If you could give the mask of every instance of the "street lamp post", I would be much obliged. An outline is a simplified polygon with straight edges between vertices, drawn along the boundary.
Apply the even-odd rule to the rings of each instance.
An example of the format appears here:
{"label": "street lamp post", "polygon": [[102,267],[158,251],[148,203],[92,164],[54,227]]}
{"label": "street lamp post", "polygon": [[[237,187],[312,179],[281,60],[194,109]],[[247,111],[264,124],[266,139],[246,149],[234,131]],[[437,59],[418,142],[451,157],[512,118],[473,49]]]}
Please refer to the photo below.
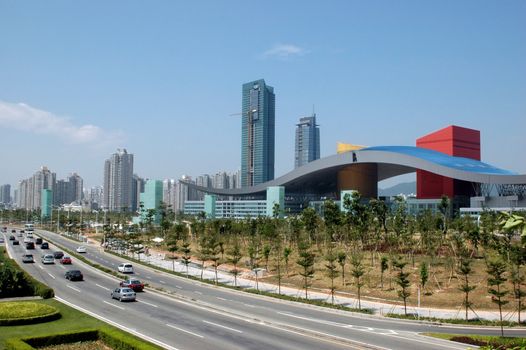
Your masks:
{"label": "street lamp post", "polygon": [[57,233],[59,233],[60,219],[60,207],[61,209],[60,205],[57,209],[58,213],[57,226]]}

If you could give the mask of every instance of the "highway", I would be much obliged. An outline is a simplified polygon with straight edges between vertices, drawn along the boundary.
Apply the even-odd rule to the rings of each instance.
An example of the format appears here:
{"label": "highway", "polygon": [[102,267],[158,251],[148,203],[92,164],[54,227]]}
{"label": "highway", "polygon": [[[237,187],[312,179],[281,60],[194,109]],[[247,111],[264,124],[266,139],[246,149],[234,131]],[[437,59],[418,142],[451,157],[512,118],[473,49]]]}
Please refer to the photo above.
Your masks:
{"label": "highway", "polygon": [[[84,310],[88,310],[129,330],[148,336],[167,348],[190,349],[226,348],[255,349],[271,348],[280,349],[333,349],[352,348],[405,349],[465,349],[464,345],[417,335],[421,332],[499,334],[499,330],[494,328],[472,328],[436,325],[410,322],[325,309],[318,307],[263,297],[197,282],[135,264],[135,276],[152,286],[163,289],[168,295],[159,294],[150,289],[143,293],[138,293],[138,303],[120,303],[109,298],[110,289],[118,285],[118,280],[74,259],[75,266],[82,270],[85,276],[85,282],[69,282],[63,278],[64,267],[59,264],[43,266],[39,263],[23,265],[32,275],[54,288],[58,298]],[[116,266],[124,260],[89,246],[85,257],[99,264],[116,270]],[[79,243],[46,231],[37,231],[46,240],[55,242],[73,251]],[[26,249],[22,246],[9,246],[15,257],[19,258]],[[526,332],[520,329],[509,329],[506,334],[524,336]],[[41,253],[37,245],[34,255],[39,257]]]}

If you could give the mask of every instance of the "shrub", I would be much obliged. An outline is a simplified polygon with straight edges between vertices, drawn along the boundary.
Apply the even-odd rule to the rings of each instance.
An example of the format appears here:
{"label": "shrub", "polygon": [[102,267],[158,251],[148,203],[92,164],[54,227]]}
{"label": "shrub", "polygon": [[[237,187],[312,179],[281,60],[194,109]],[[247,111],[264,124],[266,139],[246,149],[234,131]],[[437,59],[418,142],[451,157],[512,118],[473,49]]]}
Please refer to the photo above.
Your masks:
{"label": "shrub", "polygon": [[18,325],[39,323],[52,321],[60,318],[61,315],[58,309],[52,306],[31,302],[3,302],[0,314],[0,326],[9,326]]}

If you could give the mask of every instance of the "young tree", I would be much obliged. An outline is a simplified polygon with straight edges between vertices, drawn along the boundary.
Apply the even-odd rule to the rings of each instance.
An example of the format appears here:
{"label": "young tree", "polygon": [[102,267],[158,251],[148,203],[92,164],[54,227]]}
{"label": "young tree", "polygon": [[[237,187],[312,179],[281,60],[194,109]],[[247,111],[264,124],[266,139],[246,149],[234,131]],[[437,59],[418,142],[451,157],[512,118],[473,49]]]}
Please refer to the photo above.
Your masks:
{"label": "young tree", "polygon": [[175,258],[176,258],[175,254],[179,249],[178,244],[178,240],[176,235],[174,234],[170,234],[166,243],[168,251],[172,253],[172,270],[175,271]]}
{"label": "young tree", "polygon": [[420,266],[420,271],[419,269],[420,277],[420,284],[422,289],[422,293],[426,292],[425,291],[425,286],[429,278],[429,273],[427,265],[427,262],[422,262]]}
{"label": "young tree", "polygon": [[233,264],[234,268],[230,271],[231,273],[234,277],[234,282],[236,288],[237,286],[237,275],[239,274],[239,270],[237,269],[237,265],[241,259],[242,258],[241,249],[239,243],[240,242],[236,239],[233,246],[232,247],[228,252],[229,256],[229,262]]}
{"label": "young tree", "polygon": [[522,304],[522,299],[526,296],[526,292],[522,289],[522,285],[525,281],[525,277],[521,274],[520,267],[521,266],[513,265],[512,264],[511,269],[510,279],[513,285],[513,295],[517,302],[518,322],[520,325],[521,321],[521,311],[524,310],[524,306]]}
{"label": "young tree", "polygon": [[198,256],[202,263],[201,266],[201,273],[200,278],[202,281],[206,261],[208,261],[210,257],[210,253],[207,234],[203,233],[199,239],[199,247]]}
{"label": "young tree", "polygon": [[186,271],[186,276],[188,277],[189,274],[188,267],[191,261],[191,253],[190,242],[186,240],[182,243],[181,252],[183,253],[182,258],[183,264],[185,265]]}
{"label": "young tree", "polygon": [[361,278],[365,273],[365,269],[363,265],[363,255],[359,253],[353,253],[351,260],[351,266],[352,264],[351,274],[354,278],[355,284],[357,289],[358,305],[358,309],[361,309],[361,288],[364,284]]}
{"label": "young tree", "polygon": [[331,282],[331,286],[330,288],[332,304],[334,304],[334,296],[336,288],[334,282],[335,278],[337,277],[339,273],[338,274],[336,263],[337,257],[335,253],[334,253],[331,248],[325,257],[326,262],[327,262],[325,266],[327,269],[327,276],[330,278]]}
{"label": "young tree", "polygon": [[461,263],[457,273],[462,276],[462,283],[458,289],[464,293],[464,298],[463,305],[465,308],[465,318],[468,322],[468,309],[471,309],[472,303],[469,299],[469,293],[477,287],[469,284],[469,277],[472,272],[471,263],[470,259],[465,258],[461,260]]}
{"label": "young tree", "polygon": [[292,248],[289,246],[283,248],[283,255],[285,262],[285,270],[287,278],[289,274],[289,268],[288,270],[289,264],[289,259],[290,255],[292,252]]}
{"label": "young tree", "polygon": [[397,274],[396,281],[400,288],[402,289],[398,291],[398,296],[403,299],[404,305],[404,312],[407,316],[407,300],[411,294],[409,290],[410,284],[409,278],[409,273],[404,271],[405,267],[408,263],[399,258],[392,261],[392,265],[399,270]]}
{"label": "young tree", "polygon": [[302,269],[299,274],[303,277],[303,287],[305,290],[305,298],[308,299],[308,289],[310,286],[310,280],[314,275],[314,261],[315,255],[310,251],[307,243],[304,242],[300,243],[298,248],[299,250],[299,256],[296,262]]}
{"label": "young tree", "polygon": [[268,263],[271,251],[271,246],[267,244],[263,247],[262,253],[264,257],[265,261],[265,268],[268,272]]}
{"label": "young tree", "polygon": [[342,269],[342,286],[345,286],[345,267],[347,256],[346,252],[342,251],[339,251],[337,257],[338,262]]}
{"label": "young tree", "polygon": [[384,286],[383,281],[383,277],[385,272],[388,268],[388,258],[384,256],[382,256],[380,264],[381,278],[381,287],[383,290]]}
{"label": "young tree", "polygon": [[506,305],[509,301],[502,299],[510,292],[504,289],[504,283],[508,280],[505,276],[506,270],[506,264],[499,258],[492,258],[487,261],[488,285],[488,292],[491,294],[493,303],[497,304],[499,309],[501,332],[501,336],[504,336],[503,328],[502,311],[502,306]]}
{"label": "young tree", "polygon": [[255,275],[256,285],[256,290],[259,291],[259,271],[260,257],[261,249],[259,243],[256,239],[253,239],[251,243],[248,248],[248,251],[250,260],[251,268]]}

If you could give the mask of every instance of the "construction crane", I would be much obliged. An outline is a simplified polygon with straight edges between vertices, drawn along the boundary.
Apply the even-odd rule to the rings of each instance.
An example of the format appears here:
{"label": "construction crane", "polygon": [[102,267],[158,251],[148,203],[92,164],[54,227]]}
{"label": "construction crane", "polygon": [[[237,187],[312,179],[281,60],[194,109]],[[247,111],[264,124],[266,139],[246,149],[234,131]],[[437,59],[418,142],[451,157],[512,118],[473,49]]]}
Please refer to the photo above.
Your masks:
{"label": "construction crane", "polygon": [[248,186],[253,186],[254,184],[254,124],[254,116],[257,112],[257,109],[251,109],[244,113],[236,113],[228,115],[230,116],[243,116],[246,114],[247,118],[248,130],[247,129],[248,142],[247,149],[248,147],[247,158],[247,165],[248,167],[247,172]]}

